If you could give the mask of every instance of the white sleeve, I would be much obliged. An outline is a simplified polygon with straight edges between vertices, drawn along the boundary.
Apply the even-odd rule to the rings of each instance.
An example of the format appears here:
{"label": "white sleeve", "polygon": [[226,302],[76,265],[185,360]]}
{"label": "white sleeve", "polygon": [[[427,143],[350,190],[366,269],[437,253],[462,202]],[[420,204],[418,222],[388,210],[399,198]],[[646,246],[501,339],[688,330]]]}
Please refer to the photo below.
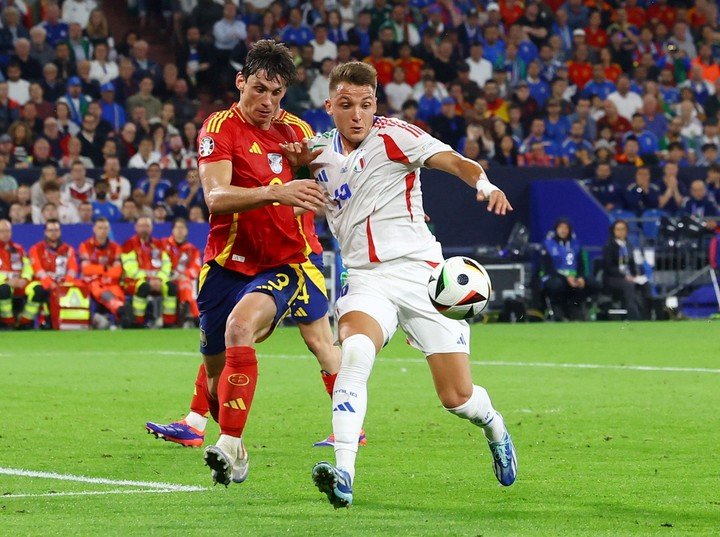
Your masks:
{"label": "white sleeve", "polygon": [[[385,130],[387,134],[384,136],[386,148],[388,152],[388,156],[393,160],[397,160],[404,161],[403,156],[407,159],[406,163],[414,168],[424,166],[426,160],[438,153],[449,151],[454,151],[452,147],[437,139],[418,127],[399,120],[395,120],[394,125]],[[397,157],[392,154],[393,150],[393,143],[400,153]]]}

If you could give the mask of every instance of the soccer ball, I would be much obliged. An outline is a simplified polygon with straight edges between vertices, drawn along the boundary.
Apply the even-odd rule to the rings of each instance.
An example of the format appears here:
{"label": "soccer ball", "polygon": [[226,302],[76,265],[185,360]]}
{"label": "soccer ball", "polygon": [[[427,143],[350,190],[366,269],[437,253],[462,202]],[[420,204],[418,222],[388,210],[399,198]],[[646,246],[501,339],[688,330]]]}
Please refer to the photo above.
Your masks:
{"label": "soccer ball", "polygon": [[447,259],[434,269],[428,283],[428,292],[431,303],[440,313],[449,318],[458,320],[471,318],[482,312],[488,304],[492,290],[490,278],[485,268],[475,260],[467,257],[458,256]]}

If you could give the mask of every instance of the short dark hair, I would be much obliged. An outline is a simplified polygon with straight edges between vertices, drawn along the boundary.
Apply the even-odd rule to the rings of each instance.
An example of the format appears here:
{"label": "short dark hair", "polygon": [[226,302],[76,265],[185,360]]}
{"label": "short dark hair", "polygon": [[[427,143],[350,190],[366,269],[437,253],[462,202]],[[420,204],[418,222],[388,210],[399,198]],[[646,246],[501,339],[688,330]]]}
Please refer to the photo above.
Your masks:
{"label": "short dark hair", "polygon": [[94,223],[103,222],[105,222],[109,224],[109,220],[105,217],[101,216],[94,219]]}
{"label": "short dark hair", "polygon": [[357,61],[353,61],[334,67],[330,75],[330,80],[329,84],[330,88],[335,88],[341,82],[346,82],[353,85],[362,86],[370,85],[375,91],[377,87],[377,73],[374,67],[366,63]]}
{"label": "short dark hair", "polygon": [[57,224],[60,226],[61,224],[59,220],[54,218],[50,218],[45,222],[45,226],[44,229],[47,229],[48,225],[51,224]]}
{"label": "short dark hair", "polygon": [[296,73],[296,68],[292,54],[288,48],[282,43],[277,43],[272,40],[258,40],[248,53],[246,59],[245,63],[241,72],[246,81],[251,75],[255,75],[260,71],[264,71],[268,80],[273,80],[280,77],[286,84],[290,84],[295,79]]}

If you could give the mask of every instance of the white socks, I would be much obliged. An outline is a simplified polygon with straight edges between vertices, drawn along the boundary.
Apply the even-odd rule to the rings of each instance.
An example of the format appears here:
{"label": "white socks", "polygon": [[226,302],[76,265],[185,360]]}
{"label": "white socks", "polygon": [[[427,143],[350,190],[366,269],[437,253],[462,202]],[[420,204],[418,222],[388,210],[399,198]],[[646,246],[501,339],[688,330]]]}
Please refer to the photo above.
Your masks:
{"label": "white socks", "polygon": [[204,431],[207,424],[208,418],[199,414],[195,412],[191,411],[185,418],[186,423],[190,426],[200,431]]}
{"label": "white socks", "polygon": [[335,447],[336,465],[348,471],[352,481],[355,473],[355,460],[357,455],[359,435],[362,427],[367,408],[367,382],[370,375],[376,354],[375,346],[371,339],[361,334],[356,334],[344,340],[342,344],[342,360],[340,369],[334,385],[333,402],[333,430],[335,437]]}
{"label": "white socks", "polygon": [[460,417],[468,420],[475,425],[481,427],[488,441],[495,442],[501,441],[506,431],[502,417],[493,407],[488,394],[486,390],[480,386],[474,385],[471,397],[463,404],[457,407],[446,409],[450,412]]}

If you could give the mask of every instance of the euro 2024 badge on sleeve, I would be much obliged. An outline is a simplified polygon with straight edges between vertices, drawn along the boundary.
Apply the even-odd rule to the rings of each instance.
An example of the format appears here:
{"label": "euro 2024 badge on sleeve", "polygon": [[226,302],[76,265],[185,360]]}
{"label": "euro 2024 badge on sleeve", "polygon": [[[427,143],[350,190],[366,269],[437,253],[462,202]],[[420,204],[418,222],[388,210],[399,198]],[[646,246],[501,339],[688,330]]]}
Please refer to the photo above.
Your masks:
{"label": "euro 2024 badge on sleeve", "polygon": [[273,173],[280,174],[283,169],[282,157],[283,158],[281,154],[273,153],[268,153],[268,161],[271,169]]}
{"label": "euro 2024 badge on sleeve", "polygon": [[205,136],[200,140],[198,153],[202,157],[206,157],[213,153],[214,147],[214,141],[210,136]]}

